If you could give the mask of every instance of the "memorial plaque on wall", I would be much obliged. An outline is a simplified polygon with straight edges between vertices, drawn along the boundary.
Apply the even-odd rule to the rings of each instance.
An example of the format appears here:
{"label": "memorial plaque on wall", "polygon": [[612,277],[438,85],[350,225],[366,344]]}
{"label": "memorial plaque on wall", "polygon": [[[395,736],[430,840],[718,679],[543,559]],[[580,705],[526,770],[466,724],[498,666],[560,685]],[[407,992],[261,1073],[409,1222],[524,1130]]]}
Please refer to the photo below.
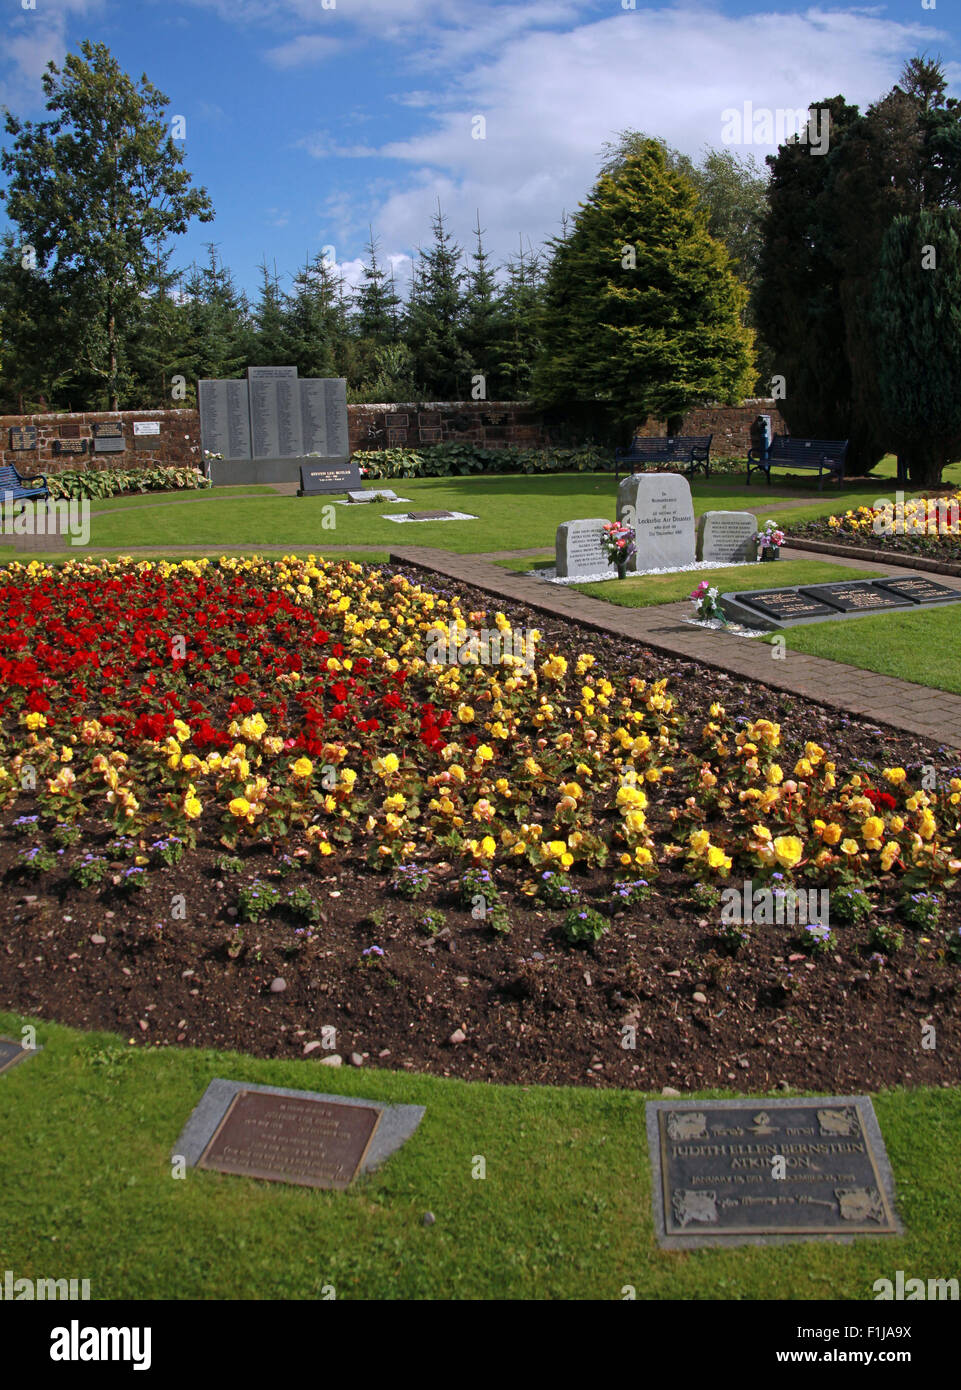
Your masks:
{"label": "memorial plaque on wall", "polygon": [[350,454],[346,390],[346,379],[340,378],[325,379],[326,403],[327,451],[331,457],[341,456],[346,457]]}
{"label": "memorial plaque on wall", "polygon": [[394,413],[386,415],[385,420],[387,430],[406,430],[409,426],[409,416],[405,413]]}
{"label": "memorial plaque on wall", "polygon": [[398,429],[389,429],[387,432],[387,441],[388,447],[392,447],[406,444],[408,439],[408,430],[404,428]]}
{"label": "memorial plaque on wall", "polygon": [[324,456],[329,456],[339,451],[328,448],[327,435],[327,397],[326,382],[322,379],[304,379],[299,382],[300,390],[303,447],[304,454],[316,453]]}
{"label": "memorial plaque on wall", "polygon": [[441,428],[429,427],[419,427],[419,439],[421,443],[437,443],[442,442],[442,432]]}
{"label": "memorial plaque on wall", "polygon": [[151,450],[157,450],[163,447],[163,442],[159,435],[151,435],[149,436],[135,436],[133,442],[136,451]]}
{"label": "memorial plaque on wall", "polygon": [[248,383],[253,457],[258,458],[278,459],[303,456],[304,452],[302,433],[300,393],[296,367],[248,368]]}
{"label": "memorial plaque on wall", "polygon": [[779,1100],[749,1099],[721,1102],[653,1102],[646,1105],[648,1138],[655,1179],[654,1204],[659,1239],[667,1248],[715,1244],[899,1234],[900,1228],[895,1212],[893,1180],[880,1131],[868,1096]]}
{"label": "memorial plaque on wall", "polygon": [[442,423],[440,412],[420,412],[418,415],[418,425],[422,427],[440,427]]}
{"label": "memorial plaque on wall", "polygon": [[59,425],[59,435],[61,439],[76,439],[81,437],[81,428],[80,424],[74,423],[68,423]]}
{"label": "memorial plaque on wall", "polygon": [[239,1090],[196,1166],[262,1179],[330,1189],[345,1189],[358,1173],[381,1117],[379,1108]]}
{"label": "memorial plaque on wall", "polygon": [[37,448],[38,436],[37,426],[26,426],[24,427],[12,427],[9,432],[10,438],[10,451],[18,451],[33,450]]}
{"label": "memorial plaque on wall", "polygon": [[64,439],[52,441],[52,451],[55,456],[63,454],[72,455],[79,455],[87,453],[89,440],[83,439],[64,438]]}
{"label": "memorial plaque on wall", "polygon": [[122,422],[99,422],[92,425],[92,432],[94,439],[123,438],[124,431]]}
{"label": "memorial plaque on wall", "polygon": [[94,442],[94,453],[123,453],[127,445],[122,437],[118,438],[112,437],[95,437]]}
{"label": "memorial plaque on wall", "polygon": [[230,380],[203,380],[198,383],[198,406],[200,413],[203,450],[221,455],[225,458],[247,459],[251,457],[250,413],[247,382],[242,379]]}

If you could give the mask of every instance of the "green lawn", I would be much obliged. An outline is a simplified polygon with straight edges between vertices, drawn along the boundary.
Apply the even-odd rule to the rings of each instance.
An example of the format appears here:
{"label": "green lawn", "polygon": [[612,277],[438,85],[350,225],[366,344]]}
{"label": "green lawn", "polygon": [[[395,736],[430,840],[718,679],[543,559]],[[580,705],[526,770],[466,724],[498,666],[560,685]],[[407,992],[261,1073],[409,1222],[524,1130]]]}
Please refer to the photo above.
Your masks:
{"label": "green lawn", "polygon": [[961,695],[961,605],[949,604],[938,608],[882,614],[784,629],[781,633],[790,649],[846,663],[866,670]]}
{"label": "green lawn", "polygon": [[[661,1252],[654,1241],[642,1092],[473,1084],[406,1073],[322,1068],[310,1060],[270,1061],[208,1051],[131,1047],[121,1038],[40,1024],[37,1037],[45,1050],[0,1078],[0,1189],[3,1193],[3,1263],[17,1277],[86,1277],[96,1299],[317,1299],[324,1285],[334,1284],[338,1298],[620,1299],[627,1284],[643,1299],[872,1299],[872,1282],[895,1271],[953,1273],[961,1243],[961,1188],[957,1164],[961,1090],[941,1089],[881,1092],[874,1102],[895,1175],[905,1237],[771,1247]],[[380,1171],[341,1194],[188,1169],[185,1181],[172,1178],[168,1156],[187,1117],[213,1076],[427,1106],[419,1131]],[[17,1036],[21,1019],[0,1013],[0,1033]],[[471,1177],[476,1155],[486,1159],[486,1179]]]}
{"label": "green lawn", "polygon": [[[801,560],[718,568],[709,570],[659,575],[647,575],[573,586],[577,591],[624,607],[643,607],[686,600],[697,584],[705,579],[720,592],[818,583],[851,579],[851,568],[820,561]],[[879,572],[857,572],[857,578],[878,577]]]}

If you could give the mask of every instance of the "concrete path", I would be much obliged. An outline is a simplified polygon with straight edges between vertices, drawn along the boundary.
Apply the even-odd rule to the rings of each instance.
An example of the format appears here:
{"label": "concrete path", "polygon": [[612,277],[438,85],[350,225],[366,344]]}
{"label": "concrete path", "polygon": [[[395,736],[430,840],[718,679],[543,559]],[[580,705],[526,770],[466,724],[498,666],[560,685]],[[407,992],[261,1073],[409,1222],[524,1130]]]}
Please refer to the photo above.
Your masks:
{"label": "concrete path", "polygon": [[[538,578],[506,570],[482,555],[458,555],[428,547],[394,546],[390,550],[391,562],[418,566],[508,600],[514,600],[558,618],[566,618],[605,633],[622,636],[675,656],[685,657],[734,674],[945,745],[953,750],[961,747],[961,697],[902,680],[864,671],[860,668],[787,649],[784,659],[775,659],[773,647],[763,642],[696,627],[682,621],[693,613],[689,601],[635,609],[615,606],[562,586],[549,585]],[[906,567],[837,559],[851,568],[903,575]],[[785,559],[808,558],[803,552],[783,549]],[[961,578],[944,577],[942,582],[961,591]]]}

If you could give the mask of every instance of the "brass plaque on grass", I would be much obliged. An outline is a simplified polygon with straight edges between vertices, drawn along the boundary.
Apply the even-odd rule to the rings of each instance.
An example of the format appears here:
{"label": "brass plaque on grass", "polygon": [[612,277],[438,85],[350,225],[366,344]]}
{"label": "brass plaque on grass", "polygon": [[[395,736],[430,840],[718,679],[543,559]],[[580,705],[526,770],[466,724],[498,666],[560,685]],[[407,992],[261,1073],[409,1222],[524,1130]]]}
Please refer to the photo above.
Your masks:
{"label": "brass plaque on grass", "polygon": [[345,1189],[358,1173],[382,1114],[378,1108],[250,1091],[238,1091],[196,1166],[255,1178],[323,1188]]}

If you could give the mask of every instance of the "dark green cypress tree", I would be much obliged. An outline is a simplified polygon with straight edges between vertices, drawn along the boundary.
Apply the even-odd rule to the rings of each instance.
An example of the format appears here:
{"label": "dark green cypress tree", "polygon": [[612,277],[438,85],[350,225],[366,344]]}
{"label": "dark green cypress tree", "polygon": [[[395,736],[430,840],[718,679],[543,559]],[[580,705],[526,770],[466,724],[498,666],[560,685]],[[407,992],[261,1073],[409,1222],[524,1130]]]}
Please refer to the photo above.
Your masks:
{"label": "dark green cypress tree", "polygon": [[440,204],[432,220],[433,244],[426,250],[419,250],[408,304],[405,338],[412,355],[415,376],[428,400],[458,400],[469,395],[470,364],[464,359],[460,339],[464,273],[460,269],[462,253],[447,230]]}

